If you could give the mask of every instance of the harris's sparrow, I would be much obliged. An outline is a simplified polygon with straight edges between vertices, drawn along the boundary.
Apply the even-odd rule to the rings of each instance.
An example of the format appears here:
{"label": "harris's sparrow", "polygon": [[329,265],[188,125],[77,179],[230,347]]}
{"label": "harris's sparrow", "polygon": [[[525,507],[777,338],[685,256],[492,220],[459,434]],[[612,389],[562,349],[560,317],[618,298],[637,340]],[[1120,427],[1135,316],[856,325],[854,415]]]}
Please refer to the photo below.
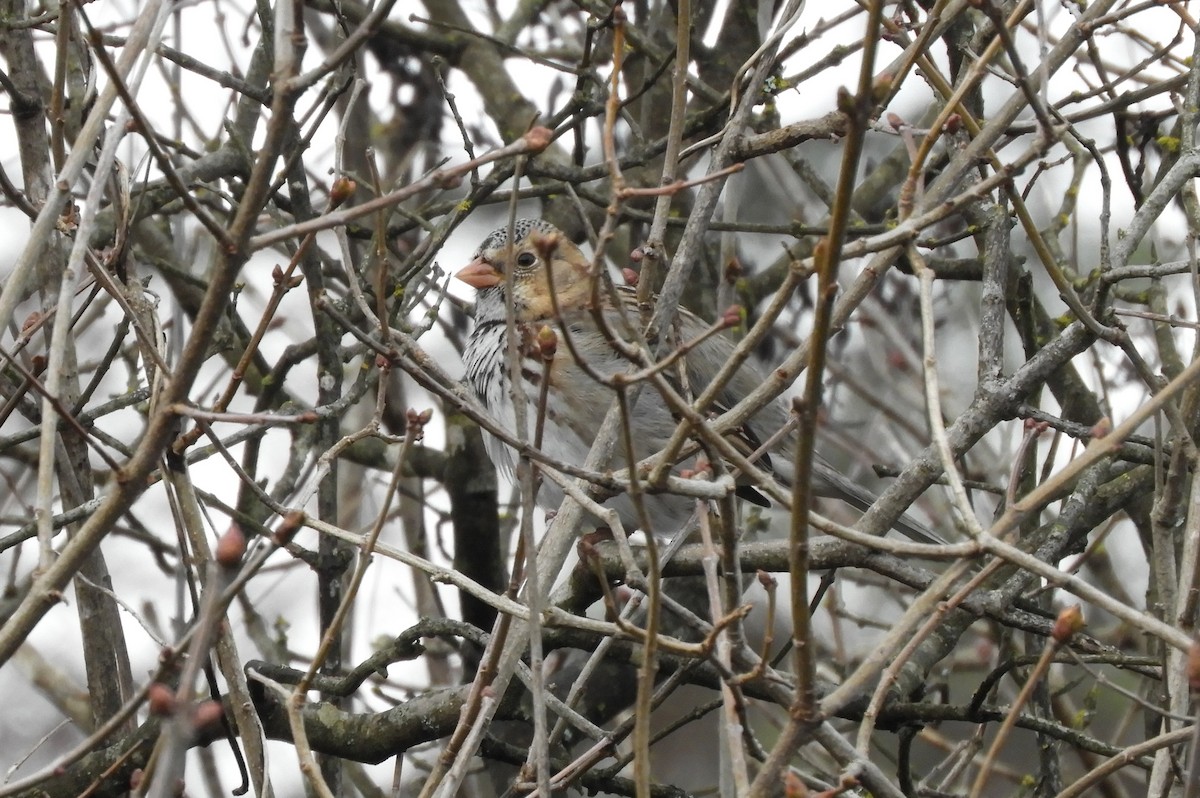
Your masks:
{"label": "harris's sparrow", "polygon": [[[594,292],[589,263],[580,250],[549,222],[522,218],[513,225],[513,244],[509,246],[507,226],[495,230],[482,242],[470,264],[455,275],[476,289],[475,326],[464,353],[466,381],[479,400],[505,429],[517,431],[506,343],[506,294],[511,293],[514,322],[522,350],[529,429],[537,418],[540,380],[548,380],[540,449],[551,459],[574,465],[583,464],[613,398],[612,390],[595,379],[630,371],[630,362],[605,336],[630,332],[630,322],[639,318],[635,294],[625,286],[616,287],[616,299],[604,289]],[[734,343],[722,334],[710,335],[711,327],[681,307],[675,325],[679,341],[696,342],[683,359],[685,369],[669,368],[665,373],[685,378],[692,391],[700,392],[734,351]],[[795,434],[774,435],[786,426],[789,412],[778,399],[762,408],[743,429],[749,450],[775,436],[770,466],[779,482],[790,485]],[[636,455],[640,460],[664,449],[678,422],[653,387],[646,387],[638,400],[631,418]],[[865,511],[877,497],[842,475],[817,453],[814,464],[814,487],[818,495],[839,499]],[[668,494],[645,495],[646,506],[654,533],[667,536],[681,528],[693,512],[695,500]],[[763,381],[762,375],[748,362],[726,384],[716,403],[729,408]],[[513,473],[518,457],[512,448],[488,433],[484,439],[490,459],[500,470]],[[641,527],[632,502],[626,494],[607,500],[629,529]],[[911,519],[901,518],[895,528],[921,543],[941,542]],[[556,331],[556,345],[548,363],[538,358],[537,336],[544,325]],[[540,488],[538,505],[556,510],[563,497],[562,490],[549,481]],[[598,296],[607,331],[598,323],[592,306]]]}

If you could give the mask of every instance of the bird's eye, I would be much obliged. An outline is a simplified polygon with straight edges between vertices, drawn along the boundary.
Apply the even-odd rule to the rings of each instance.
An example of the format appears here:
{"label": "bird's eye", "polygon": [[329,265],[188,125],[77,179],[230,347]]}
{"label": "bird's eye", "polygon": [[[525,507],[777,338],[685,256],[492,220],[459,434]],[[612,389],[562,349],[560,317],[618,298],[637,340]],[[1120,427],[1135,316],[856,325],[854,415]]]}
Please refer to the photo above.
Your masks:
{"label": "bird's eye", "polygon": [[537,260],[535,254],[528,252],[523,252],[518,255],[516,262],[519,267],[528,268],[533,266]]}

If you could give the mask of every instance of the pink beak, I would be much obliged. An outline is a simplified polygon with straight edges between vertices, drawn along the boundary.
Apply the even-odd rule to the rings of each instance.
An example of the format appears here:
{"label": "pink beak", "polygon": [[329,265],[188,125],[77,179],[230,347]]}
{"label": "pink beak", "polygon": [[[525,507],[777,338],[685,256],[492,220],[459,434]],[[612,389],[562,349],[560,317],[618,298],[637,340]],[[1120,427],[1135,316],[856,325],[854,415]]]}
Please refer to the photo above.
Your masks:
{"label": "pink beak", "polygon": [[456,278],[477,289],[482,289],[495,286],[503,281],[503,275],[490,263],[482,258],[477,258],[455,274]]}

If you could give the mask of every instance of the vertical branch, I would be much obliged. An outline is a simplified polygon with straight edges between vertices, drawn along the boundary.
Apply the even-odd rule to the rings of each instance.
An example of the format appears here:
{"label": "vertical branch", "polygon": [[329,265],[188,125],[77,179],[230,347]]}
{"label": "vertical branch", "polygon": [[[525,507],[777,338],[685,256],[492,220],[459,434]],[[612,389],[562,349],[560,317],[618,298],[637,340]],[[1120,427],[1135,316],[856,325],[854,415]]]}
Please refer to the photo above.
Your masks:
{"label": "vertical branch", "polygon": [[[677,178],[684,120],[687,106],[687,79],[690,62],[690,48],[692,17],[691,0],[678,0],[676,7],[676,50],[672,73],[672,97],[670,115],[660,186],[668,186]],[[647,238],[645,250],[647,254],[638,284],[638,303],[646,307],[650,301],[655,282],[654,267],[662,257],[664,236],[674,193],[665,191],[656,198],[653,218]]]}
{"label": "vertical branch", "polygon": [[[719,550],[711,529],[711,517],[706,508],[699,508],[703,567],[711,621],[716,632],[715,653],[717,662],[723,671],[731,673],[733,664],[731,653],[735,645],[740,645],[743,641],[734,641],[734,630],[740,627],[740,620],[730,623],[726,617],[732,606],[727,600],[731,591],[722,591],[721,581],[736,581],[737,573],[722,567],[724,580],[719,580],[718,565],[727,566],[728,562],[722,562],[722,551],[729,551],[723,545]],[[749,793],[749,775],[743,738],[744,726],[738,710],[739,697],[729,679],[722,679],[720,687],[723,717],[720,723],[722,742],[720,749],[722,760],[722,790],[735,796]],[[725,531],[733,526],[732,517],[721,517],[721,540],[727,544],[733,536]]]}
{"label": "vertical branch", "polygon": [[874,57],[882,21],[882,3],[877,1],[870,4],[858,85],[854,97],[844,90],[839,92],[839,108],[848,118],[849,133],[843,143],[843,155],[829,223],[829,234],[819,242],[814,255],[818,279],[815,310],[803,402],[799,408],[798,443],[795,455],[795,478],[790,532],[792,593],[793,641],[795,648],[795,671],[798,682],[796,702],[792,709],[792,719],[809,722],[814,713],[813,670],[807,591],[808,555],[808,513],[811,507],[811,489],[817,421],[822,401],[822,384],[834,302],[838,286],[837,273],[846,231],[852,211],[851,203],[866,132],[875,107],[877,94],[890,88],[884,81],[876,86],[873,76]]}
{"label": "vertical branch", "polygon": [[[323,642],[316,660],[322,673],[332,675],[342,673],[344,654],[348,645],[344,621],[352,595],[345,581],[353,556],[350,545],[323,534],[319,539],[316,564],[319,626]],[[317,343],[317,404],[324,406],[334,405],[342,398],[343,368],[339,350],[341,331],[332,317],[317,308],[326,291],[321,260],[313,249],[307,249],[299,261],[308,294]],[[284,0],[276,6],[274,37],[275,55],[275,80],[292,80],[299,72],[307,44],[302,5],[298,0]],[[343,515],[357,509],[340,505],[339,459],[329,460],[329,471],[317,489],[317,516],[330,523],[341,524]],[[311,203],[307,177],[303,163],[293,160],[286,180],[295,218],[302,221],[316,215]],[[319,451],[330,451],[341,438],[340,416],[326,414],[317,422],[315,447]],[[319,757],[322,775],[334,794],[341,793],[341,769],[336,757]],[[289,113],[286,122],[286,149],[293,150],[301,145],[299,127]],[[345,705],[345,696],[324,693],[321,699],[339,707]],[[365,552],[360,555],[360,562],[370,554]]]}
{"label": "vertical branch", "polygon": [[811,623],[807,592],[809,562],[808,517],[812,496],[813,457],[827,345],[837,287],[837,271],[850,215],[852,197],[866,131],[877,100],[877,88],[887,91],[888,85],[876,86],[873,75],[874,58],[882,23],[883,2],[871,0],[857,89],[853,98],[844,89],[839,92],[839,109],[847,116],[849,133],[843,143],[843,153],[827,236],[819,242],[814,257],[818,276],[817,301],[810,342],[805,391],[799,419],[789,545],[789,564],[796,692],[788,723],[751,788],[751,796],[764,796],[785,766],[803,733],[817,721],[814,686],[815,671]]}
{"label": "vertical branch", "polygon": [[[236,566],[238,558],[232,555],[244,553],[245,537],[240,528],[232,526],[222,535],[216,556],[206,534],[200,503],[195,486],[183,460],[174,456],[166,458],[163,477],[175,496],[179,519],[186,537],[186,541],[194,554],[203,595],[198,604],[208,606],[214,594],[220,594],[225,582],[220,575]],[[237,730],[237,737],[248,758],[248,775],[256,796],[262,795],[266,763],[263,728],[249,695],[236,640],[229,623],[227,607],[223,606],[213,619],[213,654],[217,665],[228,686],[230,712]],[[207,567],[219,561],[222,568],[214,569]],[[179,577],[191,579],[190,574]],[[243,784],[242,791],[251,785]]]}

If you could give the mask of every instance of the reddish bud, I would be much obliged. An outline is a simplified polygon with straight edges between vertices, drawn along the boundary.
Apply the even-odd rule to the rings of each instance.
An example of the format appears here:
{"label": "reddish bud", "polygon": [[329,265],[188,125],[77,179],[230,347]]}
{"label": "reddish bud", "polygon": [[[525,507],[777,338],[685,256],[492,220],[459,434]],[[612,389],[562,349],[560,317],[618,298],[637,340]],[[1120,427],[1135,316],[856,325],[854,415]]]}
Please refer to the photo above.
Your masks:
{"label": "reddish bud", "polygon": [[540,152],[546,148],[553,140],[553,131],[546,127],[542,126],[537,126],[530,129],[524,136],[524,140],[532,152]]}
{"label": "reddish bud", "polygon": [[215,559],[221,567],[230,569],[235,568],[239,565],[246,551],[247,545],[246,536],[238,524],[234,523],[220,536],[215,549]]}
{"label": "reddish bud", "polygon": [[631,268],[626,267],[621,270],[622,276],[626,285],[633,287],[637,287],[639,280],[639,274]]}
{"label": "reddish bud", "polygon": [[140,787],[144,780],[145,772],[142,768],[136,768],[131,773],[129,779],[129,785],[132,790],[136,790]]}
{"label": "reddish bud", "polygon": [[894,129],[899,130],[907,126],[903,118],[893,112],[888,112],[885,117],[889,125]]}
{"label": "reddish bud", "polygon": [[409,408],[406,412],[406,422],[409,427],[422,427],[432,418],[432,411],[428,409],[424,411],[418,411],[413,408]]}
{"label": "reddish bud", "polygon": [[192,716],[194,728],[198,731],[203,731],[219,724],[224,715],[224,710],[220,702],[212,700],[208,700],[203,702],[196,706]]}
{"label": "reddish bud", "polygon": [[427,409],[419,412],[411,408],[406,411],[406,419],[407,431],[413,440],[419,441],[423,438],[424,432],[424,428],[432,418],[432,409]]}
{"label": "reddish bud", "polygon": [[286,546],[292,539],[302,526],[304,518],[304,513],[299,511],[292,511],[283,517],[273,536],[273,540],[277,546]]}
{"label": "reddish bud", "polygon": [[642,262],[645,258],[646,254],[643,247],[637,247],[630,253],[629,258],[630,262],[637,264]]}
{"label": "reddish bud", "polygon": [[23,334],[29,331],[37,325],[41,323],[42,319],[42,314],[38,311],[33,311],[26,318],[22,325],[21,330]]}
{"label": "reddish bud", "polygon": [[357,189],[357,185],[355,181],[349,178],[343,176],[335,179],[331,187],[329,198],[330,207],[334,208],[342,204],[354,194]]}
{"label": "reddish bud", "polygon": [[760,569],[756,573],[756,578],[759,583],[764,589],[771,590],[776,589],[778,582],[770,573]]}
{"label": "reddish bud", "polygon": [[1105,437],[1111,433],[1113,428],[1111,419],[1107,417],[1103,417],[1093,425],[1090,432],[1092,437],[1096,439]]}
{"label": "reddish bud", "polygon": [[956,134],[961,129],[962,123],[962,117],[956,113],[949,116],[943,126],[943,131],[948,134]]}
{"label": "reddish bud", "polygon": [[731,258],[725,266],[724,274],[724,278],[727,283],[731,285],[735,284],[744,274],[744,269],[737,258]]}
{"label": "reddish bud", "polygon": [[170,688],[163,684],[156,682],[149,686],[147,694],[149,709],[152,715],[163,717],[173,713],[176,705],[175,694]]}
{"label": "reddish bud", "polygon": [[744,320],[745,314],[744,309],[739,305],[735,304],[726,309],[723,313],[721,318],[721,322],[723,326],[731,328],[741,325]]}
{"label": "reddish bud", "polygon": [[1051,636],[1054,641],[1060,645],[1065,644],[1085,626],[1079,605],[1072,605],[1059,613],[1052,628]]}

